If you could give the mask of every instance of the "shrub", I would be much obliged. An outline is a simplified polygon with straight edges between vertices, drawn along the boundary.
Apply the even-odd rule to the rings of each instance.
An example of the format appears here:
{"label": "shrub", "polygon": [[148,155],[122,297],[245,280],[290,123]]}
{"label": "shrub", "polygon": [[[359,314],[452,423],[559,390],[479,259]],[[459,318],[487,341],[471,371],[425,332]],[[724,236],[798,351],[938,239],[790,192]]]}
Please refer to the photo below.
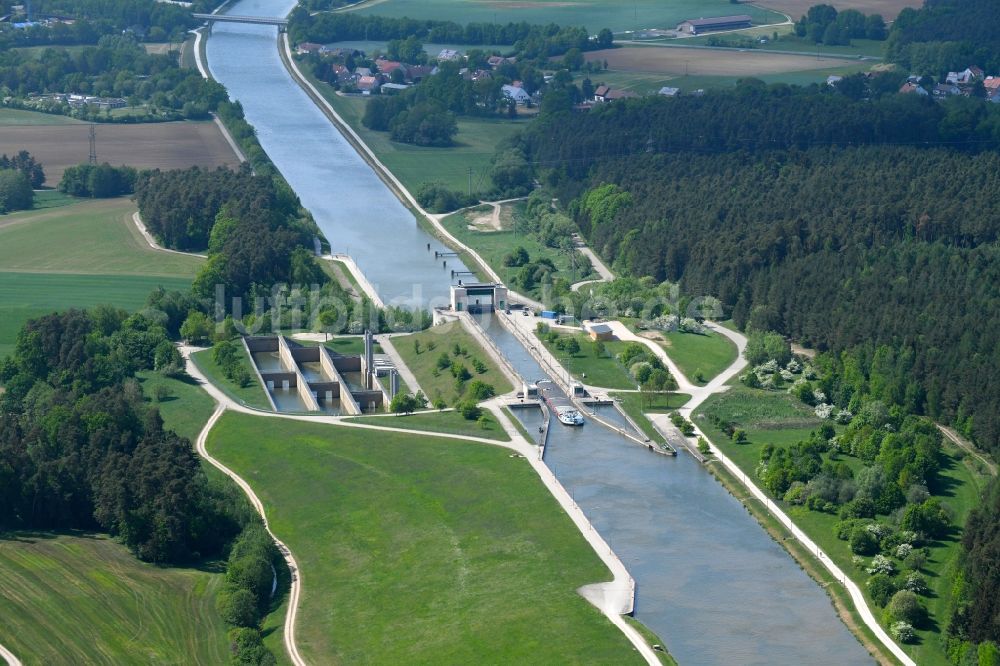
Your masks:
{"label": "shrub", "polygon": [[478,402],[489,399],[495,395],[495,389],[492,385],[479,380],[475,380],[470,382],[467,389],[467,398]]}
{"label": "shrub", "polygon": [[157,404],[165,401],[171,397],[173,393],[169,387],[163,384],[158,384],[154,390],[154,400]]}
{"label": "shrub", "polygon": [[898,588],[893,580],[889,575],[882,573],[876,573],[867,581],[866,585],[873,600],[876,604],[880,608],[885,606],[896,592]]}
{"label": "shrub", "polygon": [[477,374],[483,374],[487,372],[488,368],[484,362],[477,358],[470,360],[473,368]]}
{"label": "shrub", "polygon": [[881,554],[876,554],[867,570],[869,574],[880,574],[893,575],[895,568],[892,560]]}
{"label": "shrub", "polygon": [[894,639],[904,643],[910,643],[914,641],[915,637],[915,632],[912,625],[904,621],[894,622],[890,627],[890,633]]}
{"label": "shrub", "polygon": [[855,554],[862,555],[872,555],[878,550],[878,539],[862,525],[853,527],[849,541],[851,550]]}
{"label": "shrub", "polygon": [[259,666],[273,666],[277,663],[275,657],[263,644],[260,631],[254,628],[244,627],[230,630],[228,635],[232,651],[231,663],[235,664]]}
{"label": "shrub", "polygon": [[916,571],[912,571],[907,575],[903,585],[904,589],[908,590],[916,594],[924,594],[928,591],[928,587],[926,581],[922,575]]}
{"label": "shrub", "polygon": [[447,352],[443,352],[438,358],[436,362],[436,368],[440,370],[444,370],[450,367],[452,363],[450,358]]}
{"label": "shrub", "polygon": [[482,411],[474,401],[466,400],[459,404],[458,409],[462,415],[466,420],[475,421],[481,416]]}
{"label": "shrub", "polygon": [[926,611],[919,599],[913,591],[903,589],[895,593],[886,608],[885,614],[887,622],[906,622],[917,627],[923,621],[926,615]]}
{"label": "shrub", "polygon": [[257,599],[249,589],[240,589],[224,588],[218,595],[216,602],[217,609],[224,621],[237,627],[250,627],[256,625],[258,617]]}

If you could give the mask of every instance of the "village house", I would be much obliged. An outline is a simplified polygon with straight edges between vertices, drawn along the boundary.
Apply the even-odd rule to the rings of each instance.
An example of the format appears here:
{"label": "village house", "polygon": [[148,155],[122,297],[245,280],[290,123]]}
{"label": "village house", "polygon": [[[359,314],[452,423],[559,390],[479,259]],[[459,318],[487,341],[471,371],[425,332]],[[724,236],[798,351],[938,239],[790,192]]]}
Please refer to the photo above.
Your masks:
{"label": "village house", "polygon": [[308,42],[303,42],[298,45],[295,52],[299,55],[312,54],[319,54],[324,48],[324,46],[320,44]]}
{"label": "village house", "polygon": [[430,76],[437,73],[437,68],[429,65],[408,65],[406,68],[406,81],[412,83],[417,83]]}
{"label": "village house", "polygon": [[983,70],[976,66],[972,66],[960,72],[948,72],[946,79],[946,83],[954,85],[970,85],[976,80],[981,80],[985,77]]}
{"label": "village house", "polygon": [[900,87],[899,92],[901,94],[916,94],[924,96],[929,95],[928,91],[919,85],[910,81],[908,81]]}
{"label": "village house", "polygon": [[437,57],[438,61],[454,61],[459,60],[461,56],[458,51],[450,49],[442,49],[439,53]]}
{"label": "village house", "polygon": [[506,84],[502,86],[502,94],[507,98],[522,106],[526,105],[531,101],[531,97],[523,88]]}
{"label": "village house", "polygon": [[407,66],[400,62],[387,60],[388,59],[378,58],[375,62],[379,72],[387,76],[391,76],[394,71],[401,69],[405,78]]}
{"label": "village house", "polygon": [[658,91],[658,95],[668,97],[676,97],[680,95],[680,88],[674,87],[664,86]]}
{"label": "village house", "polygon": [[370,95],[381,86],[382,81],[380,76],[361,76],[357,82],[357,89],[364,95]]}
{"label": "village house", "polygon": [[934,97],[941,98],[953,96],[961,94],[961,90],[956,85],[939,83],[935,85],[931,92]]}

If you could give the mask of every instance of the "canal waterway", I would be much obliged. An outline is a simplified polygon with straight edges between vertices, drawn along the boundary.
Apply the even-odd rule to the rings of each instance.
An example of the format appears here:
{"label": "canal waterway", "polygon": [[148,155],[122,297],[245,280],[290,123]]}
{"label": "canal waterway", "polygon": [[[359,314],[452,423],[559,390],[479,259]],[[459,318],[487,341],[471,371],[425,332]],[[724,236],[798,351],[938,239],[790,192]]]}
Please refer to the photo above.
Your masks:
{"label": "canal waterway", "polygon": [[[636,617],[658,633],[681,664],[869,664],[873,662],[836,616],[829,599],[717,481],[684,452],[676,457],[657,455],[588,419],[587,425],[574,429],[552,422],[545,458],[548,464],[628,568],[637,583]],[[416,225],[413,217],[291,79],[278,58],[274,27],[217,24],[206,46],[211,72],[242,105],[265,150],[311,212],[334,250],[350,253],[387,302],[423,304],[446,301],[450,275],[426,248],[445,249]],[[542,370],[519,342],[497,322],[484,321],[484,326],[520,374],[530,382],[544,377]],[[283,16],[294,7],[294,0],[242,0],[229,8],[229,14]]]}
{"label": "canal waterway", "polygon": [[[405,207],[287,73],[280,59],[276,45],[277,30],[274,26],[216,23],[205,46],[211,75],[226,86],[232,98],[241,102],[247,119],[255,128],[261,145],[309,210],[331,246],[331,250],[351,255],[387,304],[419,306],[447,305],[452,270],[467,270],[457,257],[435,260],[434,251],[451,251],[417,225],[414,215]],[[243,0],[227,9],[231,14],[276,17],[284,16],[295,4],[288,0]]]}

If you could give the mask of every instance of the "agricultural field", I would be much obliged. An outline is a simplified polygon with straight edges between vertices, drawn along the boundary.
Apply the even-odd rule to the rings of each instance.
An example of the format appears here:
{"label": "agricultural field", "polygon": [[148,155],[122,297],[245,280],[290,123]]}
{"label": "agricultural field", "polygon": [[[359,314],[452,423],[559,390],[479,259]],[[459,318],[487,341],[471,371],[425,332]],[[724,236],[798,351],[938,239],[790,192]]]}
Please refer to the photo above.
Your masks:
{"label": "agricultural field", "polygon": [[[847,9],[855,9],[866,14],[880,13],[887,22],[895,19],[901,10],[908,7],[919,8],[924,4],[921,0],[836,0],[830,3],[839,11]],[[788,15],[795,21],[807,12],[810,7],[817,4],[811,0],[767,0],[763,3],[769,9]]]}
{"label": "agricultural field", "polygon": [[421,436],[380,433],[378,437],[357,429],[230,414],[221,419],[209,438],[208,450],[248,481],[264,503],[271,527],[298,559],[303,583],[296,635],[304,658],[311,663],[345,663],[365,659],[380,663],[481,662],[484,654],[497,663],[637,663],[639,659],[623,635],[576,592],[580,586],[608,579],[610,574],[539,480],[528,463],[500,447]]}
{"label": "agricultural field", "polygon": [[[215,123],[210,121],[135,124],[96,124],[96,149],[98,162],[152,169],[168,169],[185,168],[196,165],[211,168],[226,165],[236,167],[240,162]],[[0,153],[12,154],[22,150],[28,150],[44,167],[47,186],[56,187],[65,169],[88,161],[90,124],[79,122],[67,117],[30,112],[19,112],[30,116],[7,116],[13,111],[4,109],[0,114]]]}
{"label": "agricultural field", "polygon": [[328,85],[313,78],[303,70],[304,74],[330,103],[345,122],[351,126],[384,164],[414,194],[425,182],[439,182],[454,190],[469,192],[469,169],[472,169],[472,186],[474,194],[493,187],[488,175],[491,160],[499,143],[504,139],[520,131],[527,123],[527,119],[513,120],[502,118],[475,118],[462,116],[457,118],[458,132],[454,140],[456,145],[446,148],[424,147],[390,141],[388,132],[375,132],[364,127],[361,123],[367,101],[361,96],[340,96]]}
{"label": "agricultural field", "polygon": [[[555,278],[561,278],[573,283],[596,275],[588,266],[585,273],[577,265],[584,258],[577,250],[563,251],[544,245],[535,236],[517,232],[517,223],[523,215],[523,204],[506,204],[497,211],[491,206],[484,206],[453,214],[440,220],[446,229],[460,241],[477,251],[499,276],[504,283],[520,291],[514,278],[521,268],[505,266],[503,262],[505,256],[518,247],[524,247],[533,263],[548,258],[556,268]],[[536,297],[540,295],[542,285],[538,284],[529,295]]]}
{"label": "agricultural field", "polygon": [[656,28],[672,29],[680,22],[689,18],[723,16],[739,13],[750,14],[755,23],[778,23],[784,20],[783,15],[748,4],[742,4],[736,9],[728,0],[633,0],[627,3],[616,0],[496,0],[485,2],[478,0],[371,0],[351,10],[366,14],[427,19],[450,20],[460,23],[479,22],[493,22],[497,23],[518,22],[584,26],[593,34],[606,27],[616,32]]}
{"label": "agricultural field", "polygon": [[[688,46],[707,46],[710,41],[721,40],[733,43],[746,39],[768,38],[767,44],[758,44],[757,48],[767,51],[782,51],[816,53],[825,55],[858,56],[881,58],[884,54],[887,42],[867,39],[852,39],[850,45],[832,45],[820,44],[795,36],[793,25],[788,24],[779,26],[762,26],[715,35],[711,34],[676,39],[668,38],[658,38],[647,41],[682,48]],[[781,37],[776,42],[773,38],[775,33]]]}
{"label": "agricultural field", "polygon": [[71,199],[57,193],[45,192],[38,195],[39,209],[14,213],[0,217],[0,358],[11,352],[18,331],[27,319],[69,308],[108,304],[132,310],[143,306],[150,291],[159,286],[169,289],[188,289],[202,259],[154,251],[143,240],[130,219],[135,206],[126,199],[92,200]]}
{"label": "agricultural field", "polygon": [[[694,420],[710,439],[749,476],[753,478],[760,459],[760,452],[765,444],[786,447],[804,439],[821,424],[830,422],[817,419],[810,409],[785,392],[771,392],[736,386],[728,392],[711,397],[694,414]],[[934,622],[917,630],[918,642],[905,648],[917,663],[944,666],[949,663],[941,648],[941,636],[947,622],[952,573],[957,565],[961,550],[959,529],[951,537],[929,542],[929,558],[924,570],[930,592],[923,600]],[[972,507],[976,506],[985,480],[978,468],[957,448],[946,441],[939,487],[932,489],[952,514],[954,524],[962,525]],[[852,562],[852,554],[847,542],[837,539],[833,529],[839,516],[780,501],[774,501],[857,582],[869,597],[864,583],[868,575]],[[749,443],[736,444],[716,427],[710,418],[715,414],[747,431]],[[848,455],[838,457],[856,472],[862,465],[861,461]],[[881,610],[868,598],[869,604],[879,616]]]}
{"label": "agricultural field", "polygon": [[[691,49],[663,46],[625,46],[627,47],[587,52],[585,57],[587,61],[607,62],[609,70],[634,74],[677,76],[755,77],[762,78],[768,75],[783,75],[808,71],[815,81],[825,78],[827,71],[838,70],[853,66],[850,61],[843,58],[806,56],[787,54],[766,53],[753,50],[725,49]],[[590,76],[596,82],[603,75],[599,73]]]}
{"label": "agricultural field", "polygon": [[229,662],[226,628],[215,608],[215,593],[222,586],[224,575],[210,567],[195,569],[158,567],[138,561],[124,546],[101,534],[14,532],[0,536],[0,641],[27,665],[92,664],[220,664]]}
{"label": "agricultural field", "polygon": [[[462,398],[456,390],[456,381],[449,368],[438,369],[437,364],[442,355],[448,355],[450,361],[464,365],[472,375],[472,380],[479,380],[493,385],[498,396],[513,390],[511,384],[489,355],[472,335],[458,322],[451,322],[409,335],[393,338],[393,345],[422,388],[429,400],[433,401],[440,397],[450,406]],[[485,372],[479,373],[473,368],[473,359],[484,363]],[[454,345],[459,345],[463,353],[458,355],[454,353]],[[419,353],[415,343],[419,343]]]}
{"label": "agricultural field", "polygon": [[395,415],[389,416],[382,415],[353,418],[347,420],[360,423],[429,432],[453,434],[492,439],[500,441],[510,441],[509,437],[491,413],[485,409],[480,420],[469,420],[464,418],[461,413],[456,411],[430,412],[400,416]]}

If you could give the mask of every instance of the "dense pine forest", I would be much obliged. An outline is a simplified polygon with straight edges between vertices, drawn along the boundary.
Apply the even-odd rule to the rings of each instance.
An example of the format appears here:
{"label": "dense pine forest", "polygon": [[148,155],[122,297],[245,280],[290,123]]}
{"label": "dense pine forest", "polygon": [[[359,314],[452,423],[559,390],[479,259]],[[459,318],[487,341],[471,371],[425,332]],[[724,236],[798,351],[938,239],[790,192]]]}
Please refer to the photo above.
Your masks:
{"label": "dense pine forest", "polygon": [[906,8],[901,11],[893,25],[888,44],[888,58],[920,74],[940,75],[949,70],[960,70],[975,64],[991,73],[1000,70],[1000,15],[994,0],[927,0],[921,9]]}

